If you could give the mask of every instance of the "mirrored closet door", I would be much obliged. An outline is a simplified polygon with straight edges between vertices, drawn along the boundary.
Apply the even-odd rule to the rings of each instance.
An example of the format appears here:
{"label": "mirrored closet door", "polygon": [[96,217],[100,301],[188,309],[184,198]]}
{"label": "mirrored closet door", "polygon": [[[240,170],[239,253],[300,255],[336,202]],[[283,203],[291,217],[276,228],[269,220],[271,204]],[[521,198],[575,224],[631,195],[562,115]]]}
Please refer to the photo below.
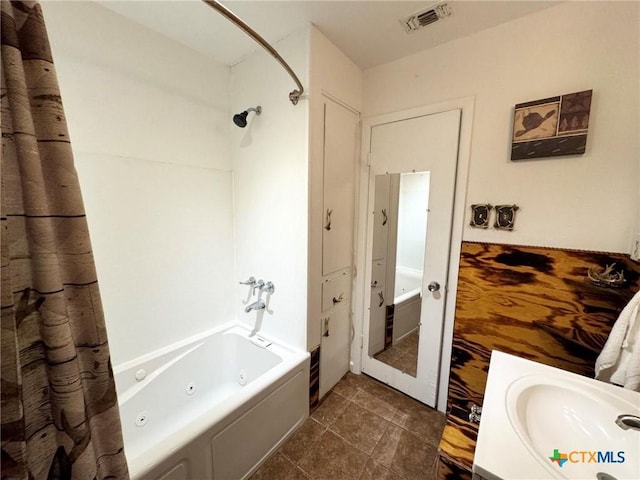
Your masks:
{"label": "mirrored closet door", "polygon": [[372,125],[368,136],[370,156],[367,231],[367,261],[365,303],[368,307],[363,330],[362,371],[431,406],[435,407],[442,336],[457,163],[460,109]]}

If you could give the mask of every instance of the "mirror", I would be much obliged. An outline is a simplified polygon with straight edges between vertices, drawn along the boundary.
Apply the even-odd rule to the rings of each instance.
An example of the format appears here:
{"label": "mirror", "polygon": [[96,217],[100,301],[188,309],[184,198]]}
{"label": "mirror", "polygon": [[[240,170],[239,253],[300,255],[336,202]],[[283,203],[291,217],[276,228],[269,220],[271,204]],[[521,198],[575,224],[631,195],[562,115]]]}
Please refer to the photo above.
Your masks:
{"label": "mirror", "polygon": [[419,329],[421,310],[424,261],[430,180],[430,172],[410,172],[376,175],[375,179],[371,290],[369,337],[369,356],[414,377],[417,372]]}
{"label": "mirror", "polygon": [[[378,117],[364,127],[363,149],[367,150],[366,180],[367,188],[362,190],[360,238],[365,244],[359,259],[364,270],[359,286],[363,301],[362,330],[361,371],[434,408],[441,392],[444,406],[446,389],[440,379],[443,347],[449,340],[444,337],[447,321],[452,322],[453,310],[445,307],[454,303],[455,296],[446,297],[447,285],[450,278],[450,265],[458,257],[449,253],[458,247],[458,230],[454,241],[454,205],[459,206],[456,215],[462,214],[462,203],[455,204],[461,110],[456,109],[432,113],[426,108]],[[403,286],[395,271],[403,271],[417,284],[416,293],[409,295],[413,287]],[[400,293],[403,289],[408,296],[403,299]]]}

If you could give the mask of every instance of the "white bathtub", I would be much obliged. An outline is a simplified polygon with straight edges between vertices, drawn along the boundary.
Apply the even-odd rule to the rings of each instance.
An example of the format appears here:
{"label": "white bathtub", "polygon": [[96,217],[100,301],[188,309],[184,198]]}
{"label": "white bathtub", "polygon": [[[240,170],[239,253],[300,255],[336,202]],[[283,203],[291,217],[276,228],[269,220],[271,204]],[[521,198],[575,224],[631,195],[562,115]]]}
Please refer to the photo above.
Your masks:
{"label": "white bathtub", "polygon": [[405,267],[398,266],[396,268],[394,292],[394,304],[398,304],[410,298],[420,294],[422,285],[423,272]]}
{"label": "white bathtub", "polygon": [[418,328],[420,317],[422,297],[421,296],[422,278],[423,272],[404,267],[397,267],[396,270],[394,296],[394,305],[393,334],[392,343],[394,344]]}
{"label": "white bathtub", "polygon": [[252,344],[248,329],[243,325],[232,323],[154,354],[145,356],[116,368],[115,372],[126,454],[132,479],[190,480],[195,479],[233,480],[247,478],[308,416],[309,354],[274,342],[265,348]]}

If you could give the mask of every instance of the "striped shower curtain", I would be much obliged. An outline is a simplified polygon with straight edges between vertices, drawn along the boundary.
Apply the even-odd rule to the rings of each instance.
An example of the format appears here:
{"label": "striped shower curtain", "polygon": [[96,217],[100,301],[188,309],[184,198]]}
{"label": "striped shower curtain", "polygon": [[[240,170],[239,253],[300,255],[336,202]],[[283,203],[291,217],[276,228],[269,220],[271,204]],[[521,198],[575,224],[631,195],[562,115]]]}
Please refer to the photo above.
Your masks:
{"label": "striped shower curtain", "polygon": [[1,0],[2,112],[1,231],[1,473],[2,479],[128,479],[114,380],[111,367],[105,326],[86,220],[54,67],[40,6],[37,2]]}

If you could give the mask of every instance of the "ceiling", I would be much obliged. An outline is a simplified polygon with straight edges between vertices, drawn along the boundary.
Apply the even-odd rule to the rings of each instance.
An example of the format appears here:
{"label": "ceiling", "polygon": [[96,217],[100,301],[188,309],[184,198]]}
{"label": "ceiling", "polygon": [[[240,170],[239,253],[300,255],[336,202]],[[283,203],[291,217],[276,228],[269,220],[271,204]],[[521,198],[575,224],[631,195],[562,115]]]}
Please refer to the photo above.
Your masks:
{"label": "ceiling", "polygon": [[[400,23],[400,19],[424,8],[439,3],[430,0],[418,1],[395,0],[391,1],[365,0],[356,1],[310,0],[271,1],[267,0],[222,0],[221,2],[272,44],[283,37],[312,23],[356,64],[363,69],[386,63],[455,39],[460,38],[560,3],[537,0],[528,1],[448,0],[454,14],[414,33],[407,34]],[[113,11],[202,53],[225,65],[234,65],[253,52],[261,48],[244,33],[214,10],[199,0],[133,0],[123,1],[99,0],[100,4]]]}

